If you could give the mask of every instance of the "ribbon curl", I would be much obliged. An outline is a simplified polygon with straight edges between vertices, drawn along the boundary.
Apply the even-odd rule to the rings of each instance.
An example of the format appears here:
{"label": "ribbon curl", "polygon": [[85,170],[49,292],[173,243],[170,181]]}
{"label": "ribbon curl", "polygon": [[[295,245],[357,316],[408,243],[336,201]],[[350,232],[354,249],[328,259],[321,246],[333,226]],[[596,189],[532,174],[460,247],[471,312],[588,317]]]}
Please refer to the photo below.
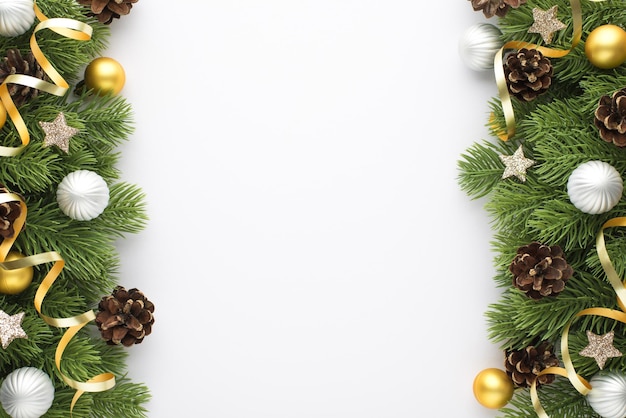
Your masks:
{"label": "ribbon curl", "polygon": [[[15,232],[12,237],[4,239],[0,245],[0,269],[11,270],[30,267],[50,263],[54,263],[37,289],[34,299],[35,310],[45,323],[58,328],[68,328],[58,343],[55,355],[55,362],[59,375],[67,385],[77,390],[71,402],[70,414],[81,395],[85,392],[103,392],[115,386],[115,376],[111,373],[102,373],[84,382],[74,380],[61,372],[61,361],[65,350],[74,336],[97,315],[91,310],[69,318],[56,318],[45,315],[42,311],[43,300],[65,266],[65,262],[59,253],[52,251],[29,256],[12,261],[6,261],[6,257],[24,226],[27,215],[27,206],[20,196],[12,193],[2,193],[0,197],[0,203],[18,202],[21,208],[20,216],[13,223]],[[34,29],[30,39],[30,47],[36,60],[53,83],[25,75],[9,75],[0,86],[0,112],[6,112],[13,122],[21,138],[22,145],[17,147],[8,147],[0,146],[0,156],[16,156],[30,143],[30,135],[25,123],[10,96],[7,85],[11,83],[24,85],[62,97],[69,89],[69,85],[52,65],[43,53],[36,40],[36,34],[43,29],[49,29],[65,37],[82,41],[91,39],[92,29],[89,25],[72,19],[62,18],[49,18],[44,15],[35,3],[34,6],[35,13],[40,22]]]}
{"label": "ribbon curl", "polygon": [[13,261],[5,261],[8,254],[24,225],[27,214],[27,206],[20,196],[12,193],[1,193],[0,198],[0,203],[19,202],[21,209],[20,216],[13,222],[15,232],[12,237],[4,239],[0,245],[0,268],[7,270],[12,270],[31,267],[48,263],[54,263],[42,281],[37,290],[34,299],[34,306],[39,315],[47,324],[59,328],[68,328],[60,340],[55,353],[55,363],[60,376],[67,385],[77,390],[71,402],[70,412],[80,397],[85,392],[100,392],[108,390],[115,386],[115,376],[111,373],[102,373],[84,382],[77,381],[61,373],[61,362],[64,352],[71,340],[81,329],[95,318],[95,313],[91,310],[72,317],[62,318],[54,318],[43,314],[42,309],[43,300],[64,267],[65,262],[58,252],[52,251],[24,257]]}
{"label": "ribbon curl", "polygon": [[21,145],[16,147],[0,146],[0,156],[12,157],[21,153],[30,141],[30,135],[23,119],[12,99],[8,89],[8,84],[18,84],[40,90],[58,96],[63,96],[68,91],[70,86],[53,66],[43,53],[37,42],[36,35],[41,30],[48,29],[68,38],[81,41],[90,40],[93,30],[91,26],[76,20],[65,18],[49,18],[44,15],[36,4],[34,4],[35,13],[40,22],[34,29],[30,39],[30,45],[33,56],[47,76],[51,79],[52,83],[30,76],[22,74],[15,74],[7,76],[0,86],[0,113],[6,112],[13,122],[21,141]]}
{"label": "ribbon curl", "polygon": [[[588,308],[580,311],[569,321],[565,327],[561,337],[561,353],[563,358],[564,368],[558,367],[547,368],[538,375],[555,374],[568,378],[573,386],[580,394],[584,396],[588,394],[592,388],[588,381],[576,373],[569,351],[569,331],[574,321],[578,318],[585,316],[598,316],[611,319],[626,324],[626,286],[619,276],[612,263],[606,247],[604,232],[606,229],[614,227],[626,227],[626,217],[617,217],[611,219],[604,223],[596,237],[596,250],[601,264],[606,274],[608,280],[616,294],[618,305],[622,311],[607,308],[599,307]],[[533,406],[539,418],[549,418],[549,416],[540,404],[535,380],[531,387],[530,393]]]}
{"label": "ribbon curl", "polygon": [[[561,352],[563,359],[564,367],[553,367],[547,368],[540,372],[538,376],[552,374],[567,378],[578,392],[584,396],[588,394],[592,388],[588,381],[581,376],[577,374],[569,350],[569,331],[574,321],[579,317],[592,315],[612,319],[626,324],[626,287],[615,270],[606,249],[604,234],[605,229],[617,226],[626,226],[626,217],[612,218],[603,225],[596,238],[596,248],[600,261],[609,281],[617,296],[617,302],[622,311],[598,307],[585,309],[579,312],[567,323],[561,336]],[[506,125],[506,131],[495,132],[501,140],[506,141],[513,137],[516,129],[514,111],[505,76],[503,62],[504,50],[511,49],[531,48],[539,50],[544,56],[551,58],[561,58],[569,54],[580,43],[582,35],[582,12],[580,0],[570,0],[572,15],[573,30],[571,45],[569,49],[554,49],[523,41],[511,41],[504,44],[494,56],[494,68],[497,85]],[[532,404],[539,418],[549,418],[539,399],[537,387],[537,378],[530,387],[530,395]],[[491,126],[496,131],[495,124],[492,114]],[[591,2],[602,2],[606,0],[587,0]]]}

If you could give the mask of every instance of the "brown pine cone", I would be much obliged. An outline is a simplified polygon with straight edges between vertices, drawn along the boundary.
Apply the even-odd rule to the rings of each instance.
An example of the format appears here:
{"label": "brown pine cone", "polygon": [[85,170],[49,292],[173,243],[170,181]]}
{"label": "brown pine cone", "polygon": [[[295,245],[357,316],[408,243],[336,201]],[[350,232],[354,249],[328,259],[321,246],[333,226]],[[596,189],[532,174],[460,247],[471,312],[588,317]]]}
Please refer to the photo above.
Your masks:
{"label": "brown pine cone", "polygon": [[[45,73],[42,68],[35,59],[34,55],[30,51],[24,58],[18,49],[8,49],[5,56],[0,64],[0,83],[4,82],[9,75],[18,74],[22,74],[34,77],[42,80],[51,81]],[[7,87],[15,106],[18,107],[38,95],[39,90],[31,87],[13,83],[9,83]]]}
{"label": "brown pine cone", "polygon": [[626,147],[626,87],[613,93],[612,96],[606,95],[601,97],[598,103],[598,107],[594,113],[594,124],[599,130],[599,134],[602,139],[619,147]]}
{"label": "brown pine cone", "polygon": [[517,8],[521,5],[526,3],[526,0],[470,0],[474,11],[478,11],[482,10],[485,17],[490,18],[494,16],[502,17],[506,15],[510,8]]}
{"label": "brown pine cone", "polygon": [[554,352],[553,345],[547,341],[543,341],[537,346],[530,346],[521,350],[507,350],[505,353],[505,366],[506,372],[512,380],[515,386],[520,387],[530,387],[537,379],[537,386],[543,385],[551,383],[555,380],[555,375],[549,374],[538,376],[538,373],[549,367],[559,367],[559,361]]}
{"label": "brown pine cone", "polygon": [[90,11],[88,12],[88,16],[95,16],[101,24],[110,24],[115,19],[119,19],[121,15],[128,15],[132,9],[133,3],[137,3],[139,0],[78,0],[78,3],[90,7]]}
{"label": "brown pine cone", "polygon": [[114,345],[121,344],[127,347],[141,343],[146,335],[150,335],[154,321],[154,304],[147,299],[138,289],[134,288],[127,291],[123,286],[117,286],[111,295],[102,298],[98,306],[98,311],[95,321],[101,333],[103,339],[110,345]]}
{"label": "brown pine cone", "polygon": [[539,50],[533,49],[522,48],[515,53],[511,53],[506,57],[504,67],[505,77],[510,94],[523,101],[530,102],[536,98],[541,94],[545,93],[551,84],[553,68],[549,59],[542,54]]}
{"label": "brown pine cone", "polygon": [[[5,202],[0,204],[0,235],[3,239],[13,237],[14,233],[15,233],[13,224],[16,219],[20,216],[21,212],[21,208],[20,203],[15,201]],[[11,193],[11,191],[4,187],[0,186],[0,193]]]}
{"label": "brown pine cone", "polygon": [[573,268],[565,261],[562,249],[558,246],[550,246],[541,244],[537,242],[532,243],[518,248],[517,253],[509,267],[509,271],[513,274],[513,285],[517,288],[526,293],[527,296],[533,299],[540,299],[546,296],[557,296],[565,287],[566,282],[573,276]]}

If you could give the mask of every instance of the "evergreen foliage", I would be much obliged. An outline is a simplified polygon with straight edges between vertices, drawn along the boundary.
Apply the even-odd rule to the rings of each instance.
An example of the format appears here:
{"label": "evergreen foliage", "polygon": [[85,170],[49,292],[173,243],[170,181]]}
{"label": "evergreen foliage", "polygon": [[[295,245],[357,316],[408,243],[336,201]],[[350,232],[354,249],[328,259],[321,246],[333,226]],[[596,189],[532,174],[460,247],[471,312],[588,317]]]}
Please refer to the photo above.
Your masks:
{"label": "evergreen foliage", "polygon": [[[31,141],[22,153],[14,157],[0,157],[0,182],[13,192],[22,196],[28,208],[26,224],[12,248],[27,256],[56,250],[65,261],[65,267],[45,298],[42,309],[45,315],[61,318],[74,316],[96,308],[100,298],[110,294],[119,281],[120,260],[115,247],[116,240],[128,233],[137,233],[146,226],[147,216],[143,193],[137,186],[120,181],[120,173],[116,167],[119,159],[118,147],[128,140],[133,130],[133,115],[131,107],[122,96],[98,96],[86,92],[78,96],[71,90],[62,98],[44,92],[18,109],[29,130]],[[110,372],[116,375],[117,385],[105,392],[83,394],[73,409],[73,417],[146,417],[147,412],[144,406],[150,397],[148,389],[142,383],[133,383],[126,376],[127,347],[108,345],[101,339],[93,323],[85,327],[70,343],[63,356],[60,371],[73,379],[83,382],[100,373]],[[5,350],[0,349],[0,382],[16,368],[28,366],[38,367],[49,375],[55,386],[55,401],[44,418],[65,418],[69,416],[70,404],[75,391],[62,381],[54,362],[55,350],[65,329],[48,326],[38,315],[33,304],[34,293],[52,265],[45,264],[34,267],[34,278],[30,288],[17,295],[0,295],[0,308],[11,315],[26,311],[22,326],[29,338],[14,340]],[[43,53],[71,86],[80,81],[86,65],[106,50],[110,28],[87,16],[87,9],[73,0],[38,0],[37,5],[48,18],[68,18],[88,23],[94,30],[90,41],[75,41],[48,30],[39,31],[35,37]],[[99,174],[108,184],[110,193],[109,203],[103,214],[91,221],[76,221],[64,215],[56,203],[56,188],[68,173],[81,169],[91,170]],[[42,147],[44,133],[37,123],[53,120],[59,112],[64,112],[68,124],[81,131],[71,139],[69,155],[54,146]],[[29,42],[32,31],[13,38],[0,37],[0,51],[18,47],[23,55],[30,51]],[[0,132],[3,146],[18,146],[21,142],[13,124],[9,119]],[[1,407],[0,417],[9,417]]]}
{"label": "evergreen foliage", "polygon": [[[604,223],[611,218],[626,216],[626,202],[624,198],[609,212],[597,215],[584,214],[569,201],[567,183],[570,173],[581,164],[595,159],[610,163],[620,173],[626,173],[626,150],[602,141],[594,124],[594,112],[601,97],[626,87],[626,65],[607,70],[592,66],[584,52],[584,42],[590,31],[606,23],[626,27],[626,9],[623,1],[581,1],[583,24],[582,41],[564,58],[550,58],[554,68],[553,83],[548,92],[532,102],[526,104],[512,98],[516,121],[516,135],[508,141],[501,141],[495,134],[506,126],[499,96],[488,103],[493,113],[489,122],[491,138],[478,140],[468,148],[458,161],[460,187],[473,199],[485,199],[485,207],[492,222],[495,275],[493,284],[502,289],[501,299],[487,308],[486,316],[490,339],[502,349],[521,349],[540,340],[549,340],[558,348],[564,326],[582,309],[596,307],[619,309],[615,293],[607,280],[596,251],[596,236]],[[524,41],[557,49],[570,49],[572,42],[573,25],[570,1],[563,0],[529,0],[525,4],[493,22],[502,32],[502,41]],[[561,246],[574,274],[559,297],[531,300],[512,286],[512,276],[508,269],[519,247],[534,241]],[[615,347],[625,352],[624,325],[611,319],[594,316],[586,316],[574,321],[569,337],[570,351],[577,373],[587,379],[600,371],[595,360],[578,354],[587,344],[586,329],[600,335],[615,329]],[[539,388],[539,398],[550,417],[598,417],[566,378],[558,377],[555,383]],[[532,8],[546,10],[558,4],[558,19],[568,27],[555,33],[552,44],[546,46],[538,34],[527,33],[533,22]],[[526,183],[514,178],[501,179],[504,167],[498,156],[511,154],[523,143],[525,156],[537,162],[527,172]],[[621,228],[611,228],[605,232],[608,253],[620,277],[626,277],[626,232]],[[510,405],[500,411],[503,417],[512,418],[536,416],[527,390],[518,389]],[[626,370],[626,356],[608,359],[605,369]]]}

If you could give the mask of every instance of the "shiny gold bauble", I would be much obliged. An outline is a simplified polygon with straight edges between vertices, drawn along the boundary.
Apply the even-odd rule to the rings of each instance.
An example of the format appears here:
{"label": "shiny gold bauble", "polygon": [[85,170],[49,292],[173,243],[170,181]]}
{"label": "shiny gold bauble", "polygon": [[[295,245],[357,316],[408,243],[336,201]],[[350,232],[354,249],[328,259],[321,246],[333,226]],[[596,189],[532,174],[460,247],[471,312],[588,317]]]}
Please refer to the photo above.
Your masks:
{"label": "shiny gold bauble", "polygon": [[107,57],[99,57],[90,62],[85,69],[84,76],[84,82],[87,89],[92,90],[99,95],[103,96],[108,94],[117,95],[123,89],[125,82],[125,72],[122,66],[114,59]]}
{"label": "shiny gold bauble", "polygon": [[[33,267],[31,266],[12,270],[5,270],[0,267],[0,293],[13,295],[21,292],[28,288],[32,281],[33,277]],[[12,261],[24,258],[25,256],[17,252],[9,252],[4,261]]]}
{"label": "shiny gold bauble", "polygon": [[608,24],[597,27],[589,34],[585,42],[585,53],[590,62],[595,66],[602,69],[609,69],[617,67],[626,61],[626,32],[621,27],[614,25]]}
{"label": "shiny gold bauble", "polygon": [[489,368],[480,372],[475,378],[473,385],[473,389],[474,395],[480,404],[488,408],[494,409],[498,409],[506,406],[513,396],[514,389],[514,385],[512,381],[505,371],[495,368]]}

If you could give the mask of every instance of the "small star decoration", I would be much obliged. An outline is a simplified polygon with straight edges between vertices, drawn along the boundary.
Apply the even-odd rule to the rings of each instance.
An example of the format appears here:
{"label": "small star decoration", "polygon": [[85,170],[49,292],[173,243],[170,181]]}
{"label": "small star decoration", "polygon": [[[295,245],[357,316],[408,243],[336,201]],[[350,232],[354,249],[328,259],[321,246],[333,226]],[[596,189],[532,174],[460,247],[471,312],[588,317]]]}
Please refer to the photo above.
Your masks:
{"label": "small star decoration", "polygon": [[535,164],[535,161],[524,157],[522,145],[521,144],[512,156],[501,155],[499,156],[501,160],[506,166],[503,174],[501,179],[505,179],[512,176],[515,176],[524,183],[526,180],[526,170],[530,167]]}
{"label": "small star decoration", "polygon": [[614,334],[614,330],[601,336],[597,335],[590,331],[586,331],[589,343],[579,354],[585,357],[591,357],[595,359],[600,369],[602,370],[608,358],[619,357],[623,354],[613,346]]}
{"label": "small star decoration", "polygon": [[6,349],[13,340],[17,338],[21,338],[28,339],[27,335],[22,328],[21,325],[25,312],[21,312],[14,315],[9,315],[0,309],[0,339],[3,349]]}
{"label": "small star decoration", "polygon": [[69,139],[78,133],[78,129],[71,127],[66,124],[65,116],[63,112],[60,112],[52,122],[46,122],[40,121],[39,124],[46,134],[44,140],[44,146],[48,147],[52,145],[56,145],[67,154],[69,151]]}
{"label": "small star decoration", "polygon": [[546,11],[536,8],[532,9],[534,21],[533,25],[528,29],[528,33],[534,33],[541,34],[543,39],[547,44],[551,43],[553,34],[554,32],[565,28],[567,26],[557,19],[558,6],[555,5]]}

